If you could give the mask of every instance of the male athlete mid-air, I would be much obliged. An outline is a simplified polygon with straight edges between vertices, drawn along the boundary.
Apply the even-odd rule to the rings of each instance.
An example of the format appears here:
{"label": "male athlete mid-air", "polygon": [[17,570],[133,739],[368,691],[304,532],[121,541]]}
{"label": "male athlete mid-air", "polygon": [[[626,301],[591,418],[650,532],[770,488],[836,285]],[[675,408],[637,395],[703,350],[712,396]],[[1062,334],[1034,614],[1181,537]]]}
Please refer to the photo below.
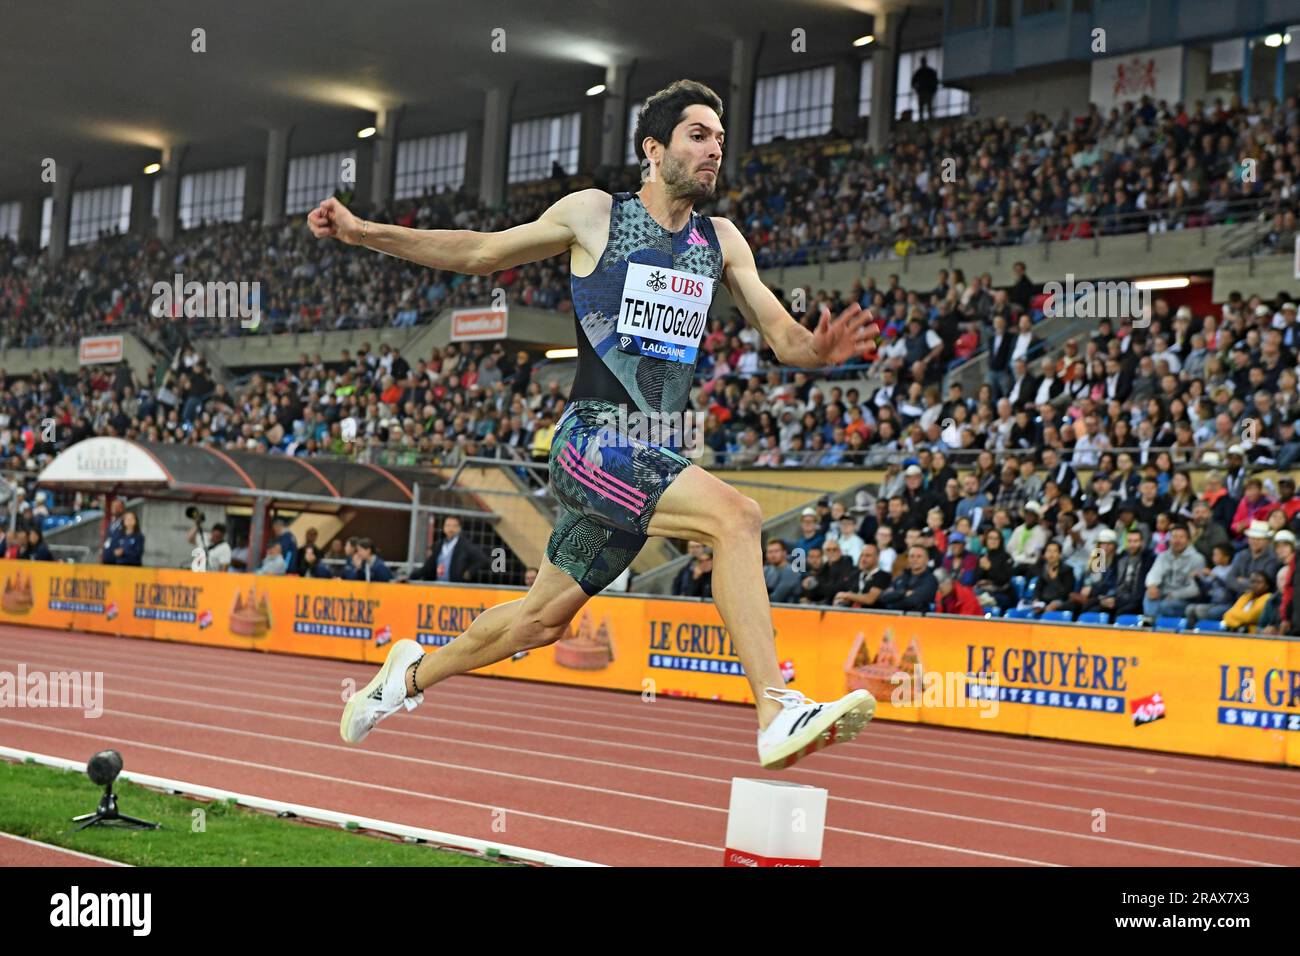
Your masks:
{"label": "male athlete mid-air", "polygon": [[749,244],[729,219],[696,214],[693,205],[714,195],[723,151],[722,102],[715,92],[699,83],[682,79],[645,101],[634,134],[646,173],[640,192],[614,194],[588,188],[560,199],[535,221],[494,234],[463,230],[420,230],[360,220],[332,197],[311,212],[307,221],[315,237],[331,237],[440,270],[483,276],[569,252],[578,348],[576,378],[550,447],[550,488],[563,507],[534,584],[524,597],[486,609],[452,642],[428,656],[414,640],[397,641],[376,677],[348,701],[341,720],[341,738],[358,744],[378,722],[404,707],[412,710],[435,683],[561,640],[577,612],[628,568],[650,535],[711,544],[714,556],[713,599],[733,641],[757,705],[759,762],[766,768],[784,768],[817,749],[855,737],[874,714],[875,699],[863,689],[824,705],[786,688],[777,658],[762,564],[762,514],[758,504],[683,456],[679,442],[651,443],[625,424],[635,416],[665,419],[686,409],[715,282],[720,280],[745,318],[756,326],[781,363],[800,368],[832,367],[873,350],[876,327],[856,302],[834,319],[824,307],[814,332],[801,325],[762,282]]}

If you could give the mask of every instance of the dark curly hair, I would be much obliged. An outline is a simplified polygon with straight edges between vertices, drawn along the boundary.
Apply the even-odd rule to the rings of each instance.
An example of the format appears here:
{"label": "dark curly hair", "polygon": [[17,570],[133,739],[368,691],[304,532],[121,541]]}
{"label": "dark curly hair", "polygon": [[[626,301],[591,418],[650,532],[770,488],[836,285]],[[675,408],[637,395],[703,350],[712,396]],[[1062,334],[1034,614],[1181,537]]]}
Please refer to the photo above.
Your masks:
{"label": "dark curly hair", "polygon": [[686,108],[692,105],[704,105],[714,110],[721,120],[723,113],[722,99],[710,87],[693,80],[682,79],[674,82],[647,99],[638,114],[634,137],[636,154],[643,168],[647,160],[643,147],[645,137],[651,137],[666,146],[671,142],[673,131],[683,119]]}

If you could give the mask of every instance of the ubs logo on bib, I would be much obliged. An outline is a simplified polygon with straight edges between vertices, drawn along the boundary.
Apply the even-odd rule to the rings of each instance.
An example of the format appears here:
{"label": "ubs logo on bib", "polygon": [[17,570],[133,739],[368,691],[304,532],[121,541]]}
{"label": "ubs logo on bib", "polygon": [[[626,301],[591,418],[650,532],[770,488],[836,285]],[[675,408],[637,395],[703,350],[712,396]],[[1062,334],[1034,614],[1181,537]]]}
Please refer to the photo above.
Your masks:
{"label": "ubs logo on bib", "polygon": [[[705,330],[714,288],[714,279],[686,272],[636,263],[628,263],[617,327],[621,349],[675,361],[693,363]],[[635,346],[625,340],[629,335],[635,338]]]}

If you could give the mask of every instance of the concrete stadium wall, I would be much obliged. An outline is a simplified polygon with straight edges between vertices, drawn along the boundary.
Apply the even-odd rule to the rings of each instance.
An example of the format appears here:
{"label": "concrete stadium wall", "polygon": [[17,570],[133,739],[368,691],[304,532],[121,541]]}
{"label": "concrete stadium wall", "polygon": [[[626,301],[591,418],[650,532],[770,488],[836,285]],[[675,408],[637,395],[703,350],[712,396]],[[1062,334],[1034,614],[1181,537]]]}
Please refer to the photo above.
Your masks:
{"label": "concrete stadium wall", "polygon": [[338,361],[344,349],[348,349],[354,356],[362,344],[368,343],[375,350],[385,343],[400,351],[413,336],[413,329],[375,328],[355,331],[330,331],[299,333],[242,335],[234,337],[204,339],[203,344],[220,362],[232,370],[264,366],[297,366],[303,352],[310,356],[320,353],[325,362]]}
{"label": "concrete stadium wall", "polygon": [[1256,294],[1271,299],[1280,291],[1287,291],[1294,296],[1300,293],[1300,279],[1296,279],[1294,262],[1290,254],[1275,256],[1228,259],[1217,264],[1214,271],[1213,298],[1216,302],[1224,301],[1232,291],[1239,291],[1246,297]]}
{"label": "concrete stadium wall", "polygon": [[961,87],[970,91],[975,115],[981,119],[1005,117],[1013,124],[1021,123],[1030,112],[1042,113],[1054,120],[1065,110],[1074,113],[1090,99],[1090,69],[1087,65],[1057,64],[1051,67],[1021,70],[1013,76],[994,76],[961,82]]}
{"label": "concrete stadium wall", "polygon": [[[68,346],[33,348],[13,348],[0,351],[0,368],[10,375],[31,375],[48,369],[75,370],[80,367],[78,343]],[[124,357],[129,366],[141,376],[145,374],[150,364],[155,362],[152,352],[133,334],[125,333],[123,337]]]}
{"label": "concrete stadium wall", "polygon": [[1028,275],[1033,282],[1062,281],[1067,271],[1079,279],[1111,279],[1212,270],[1231,227],[1220,226],[1153,235],[1144,233],[1072,241],[965,250],[953,255],[916,255],[903,259],[877,260],[769,270],[763,274],[764,280],[786,291],[799,287],[821,290],[848,290],[856,280],[872,276],[883,286],[891,274],[898,274],[904,287],[922,289],[932,288],[939,269],[959,267],[969,276],[990,272],[995,285],[1008,285],[1013,281],[1012,266],[1015,261],[1025,262]]}

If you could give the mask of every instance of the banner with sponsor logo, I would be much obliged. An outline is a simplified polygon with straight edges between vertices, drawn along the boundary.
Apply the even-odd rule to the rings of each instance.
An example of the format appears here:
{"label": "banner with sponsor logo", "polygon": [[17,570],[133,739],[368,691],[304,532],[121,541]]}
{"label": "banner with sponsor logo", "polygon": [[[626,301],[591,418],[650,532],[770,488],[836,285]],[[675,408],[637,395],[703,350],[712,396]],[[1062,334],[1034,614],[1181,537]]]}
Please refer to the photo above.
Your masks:
{"label": "banner with sponsor logo", "polygon": [[1090,90],[1090,101],[1098,106],[1104,115],[1112,108],[1127,102],[1139,102],[1143,96],[1149,96],[1155,104],[1165,100],[1172,104],[1182,99],[1184,60],[1184,51],[1181,45],[1096,59],[1091,63]]}
{"label": "banner with sponsor logo", "polygon": [[[876,696],[881,719],[1300,766],[1300,641],[1056,626],[1024,622],[908,617],[841,610],[774,608],[777,658],[788,684],[817,700],[831,700],[862,687]],[[410,637],[433,651],[449,643],[489,607],[522,597],[519,590],[431,584],[407,585],[1,560],[0,622],[376,663],[385,659],[392,641]],[[602,595],[588,602],[561,641],[481,669],[487,675],[633,691],[643,694],[743,702],[753,701],[733,639],[711,603]]]}
{"label": "banner with sponsor logo", "polygon": [[454,310],[452,314],[450,333],[450,342],[501,339],[507,337],[508,325],[508,310],[503,309],[466,309]]}
{"label": "banner with sponsor logo", "polygon": [[120,335],[84,337],[79,340],[79,364],[83,365],[116,363],[124,360],[124,338]]}

